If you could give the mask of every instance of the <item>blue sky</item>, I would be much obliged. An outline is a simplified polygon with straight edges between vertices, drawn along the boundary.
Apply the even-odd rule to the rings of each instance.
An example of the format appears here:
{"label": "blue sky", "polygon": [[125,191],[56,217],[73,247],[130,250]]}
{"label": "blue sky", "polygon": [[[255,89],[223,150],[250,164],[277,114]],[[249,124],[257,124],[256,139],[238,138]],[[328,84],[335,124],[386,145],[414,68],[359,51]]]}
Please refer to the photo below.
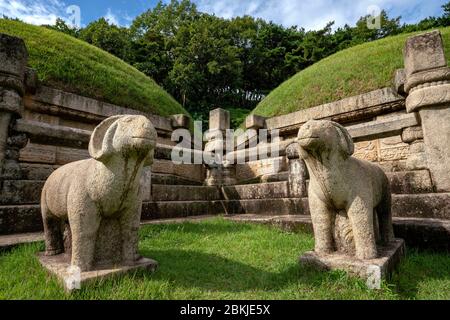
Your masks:
{"label": "blue sky", "polygon": [[[303,0],[194,0],[200,10],[206,12],[213,13],[219,16],[227,18],[247,14],[276,22],[288,26],[296,25],[310,29],[320,29],[329,21],[334,20],[337,26],[341,26],[346,23],[353,25],[359,17],[368,14],[373,7],[386,10],[391,17],[402,15],[402,22],[413,23],[429,16],[438,16],[442,14],[441,6],[449,0],[315,0],[311,1]],[[82,27],[101,17],[105,17],[112,23],[124,26],[129,25],[135,16],[155,6],[158,0],[35,0],[0,0],[0,15],[6,15],[10,17],[17,17],[27,22],[35,24],[52,24],[59,17],[70,20],[74,18],[74,5],[80,8],[80,23]]]}

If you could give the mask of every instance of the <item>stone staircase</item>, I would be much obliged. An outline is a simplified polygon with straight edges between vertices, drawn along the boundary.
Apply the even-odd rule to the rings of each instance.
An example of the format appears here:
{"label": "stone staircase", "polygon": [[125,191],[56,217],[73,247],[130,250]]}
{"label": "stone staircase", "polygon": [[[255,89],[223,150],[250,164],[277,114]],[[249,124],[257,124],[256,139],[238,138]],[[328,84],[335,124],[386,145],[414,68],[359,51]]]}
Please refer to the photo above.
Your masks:
{"label": "stone staircase", "polygon": [[[212,186],[202,186],[197,183],[165,175],[152,176],[151,199],[143,202],[142,217],[143,223],[160,220],[222,215],[238,220],[238,217],[252,221],[266,221],[279,216],[278,222],[293,221],[297,224],[302,222],[304,227],[309,225],[309,209],[307,197],[297,198],[291,196],[288,181],[282,181],[218,187]],[[391,183],[393,196],[392,205],[397,235],[407,239],[409,243],[419,247],[434,243],[432,247],[448,248],[450,241],[450,193],[434,193],[428,170],[388,173]],[[0,235],[5,238],[13,234],[27,238],[29,234],[42,231],[42,225],[39,202],[44,180],[4,180],[0,186],[1,195],[0,202]]]}

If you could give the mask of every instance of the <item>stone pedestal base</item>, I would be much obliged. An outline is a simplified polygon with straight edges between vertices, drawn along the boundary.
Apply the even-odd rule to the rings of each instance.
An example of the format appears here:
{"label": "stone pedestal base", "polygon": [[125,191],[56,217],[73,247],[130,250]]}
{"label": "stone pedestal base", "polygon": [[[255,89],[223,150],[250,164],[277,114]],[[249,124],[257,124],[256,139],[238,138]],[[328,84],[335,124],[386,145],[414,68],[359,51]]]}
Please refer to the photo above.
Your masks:
{"label": "stone pedestal base", "polygon": [[56,276],[63,284],[66,291],[70,292],[77,289],[80,289],[89,282],[139,270],[147,270],[150,272],[154,272],[157,268],[158,264],[156,261],[146,258],[142,258],[131,265],[112,266],[101,268],[97,270],[80,273],[76,268],[70,266],[69,257],[65,254],[54,256],[46,256],[42,253],[38,253],[38,257],[41,264],[47,271]]}
{"label": "stone pedestal base", "polygon": [[337,252],[330,254],[318,254],[313,251],[307,252],[302,256],[300,258],[300,265],[310,265],[325,270],[343,270],[351,274],[359,277],[367,281],[368,287],[372,289],[379,289],[381,284],[381,279],[385,278],[389,278],[404,256],[405,254],[405,247],[404,240],[400,239],[397,239],[386,246],[379,247],[379,257],[371,260],[360,260],[346,254]]}

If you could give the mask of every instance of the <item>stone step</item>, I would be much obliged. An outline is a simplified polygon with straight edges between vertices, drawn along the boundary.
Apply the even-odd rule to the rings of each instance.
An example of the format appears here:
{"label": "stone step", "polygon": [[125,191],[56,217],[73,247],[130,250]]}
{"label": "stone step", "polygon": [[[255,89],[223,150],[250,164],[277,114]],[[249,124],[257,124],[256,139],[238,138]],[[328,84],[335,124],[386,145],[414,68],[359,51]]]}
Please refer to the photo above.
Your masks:
{"label": "stone step", "polygon": [[289,198],[289,188],[287,182],[273,182],[271,183],[249,184],[245,185],[225,186],[221,188],[225,200],[247,200],[268,199]]}
{"label": "stone step", "polygon": [[427,194],[415,194],[393,195],[392,204],[392,211],[394,216],[401,217],[414,217],[425,218],[446,219],[450,219],[450,193],[431,193]]}
{"label": "stone step", "polygon": [[[428,170],[417,170],[415,171],[406,171],[390,172],[386,173],[389,180],[392,194],[410,194],[433,193],[433,186],[430,173]],[[307,180],[307,187],[309,184],[309,180]]]}
{"label": "stone step", "polygon": [[[271,199],[214,200],[184,201],[165,201],[143,202],[142,218],[146,220],[155,219],[185,217],[196,215],[241,214],[250,214],[271,215],[275,214],[288,215],[309,215],[308,199],[284,198],[275,198]],[[450,219],[450,193],[435,193],[431,194],[393,195],[392,211],[394,216],[406,218],[421,218]],[[7,205],[0,207],[0,234],[9,234],[42,231],[42,223],[39,205]]]}
{"label": "stone step", "polygon": [[227,214],[256,214],[265,215],[269,214],[292,215],[297,215],[306,214],[307,203],[307,199],[289,198],[278,198],[276,199],[265,199],[243,200],[233,200],[223,201]]}
{"label": "stone step", "polygon": [[43,232],[38,232],[34,233],[26,233],[22,234],[6,235],[0,236],[0,252],[8,250],[18,245],[26,244],[31,243],[42,241],[44,240],[44,236]]}
{"label": "stone step", "polygon": [[44,181],[28,180],[5,180],[0,183],[0,205],[19,204],[35,204],[40,202],[41,191],[44,185]]}
{"label": "stone step", "polygon": [[174,175],[170,174],[166,174],[152,173],[151,178],[151,183],[155,185],[188,185],[199,186],[203,185],[200,182],[181,177]]}
{"label": "stone step", "polygon": [[152,185],[152,200],[157,202],[166,201],[206,201],[221,200],[222,198],[221,192],[219,187],[201,186],[192,186],[170,185]]}
{"label": "stone step", "polygon": [[[444,219],[450,219],[450,193],[431,193],[427,194],[392,194],[392,213],[394,217],[408,217],[421,218]],[[310,214],[307,198],[304,198],[304,214]]]}
{"label": "stone step", "polygon": [[209,215],[217,215],[225,212],[222,201],[173,201],[167,202],[164,201],[160,202],[145,202],[143,203],[141,219],[144,220],[160,219],[179,218],[192,216]]}
{"label": "stone step", "polygon": [[[450,220],[423,218],[396,218],[393,218],[394,233],[396,237],[404,239],[407,247],[412,247],[427,250],[433,250],[441,252],[450,252]],[[278,227],[290,232],[313,232],[311,217],[303,215],[292,216],[274,215],[268,215],[264,216],[260,215],[245,214],[243,215],[234,215],[226,216],[226,219],[237,222],[271,225]]]}
{"label": "stone step", "polygon": [[428,170],[419,170],[415,171],[407,171],[395,172],[387,173],[390,183],[391,187],[391,192],[395,194],[408,194],[429,193],[433,192],[433,186],[430,173]]}
{"label": "stone step", "polygon": [[0,206],[0,235],[12,234],[21,233],[29,233],[41,231],[43,230],[43,227],[40,209],[40,205],[9,205],[7,206]]}
{"label": "stone step", "polygon": [[237,184],[239,185],[254,184],[262,183],[281,182],[288,181],[288,174],[287,170],[282,172],[272,174],[268,174],[262,175],[257,177],[244,180],[239,180]]}

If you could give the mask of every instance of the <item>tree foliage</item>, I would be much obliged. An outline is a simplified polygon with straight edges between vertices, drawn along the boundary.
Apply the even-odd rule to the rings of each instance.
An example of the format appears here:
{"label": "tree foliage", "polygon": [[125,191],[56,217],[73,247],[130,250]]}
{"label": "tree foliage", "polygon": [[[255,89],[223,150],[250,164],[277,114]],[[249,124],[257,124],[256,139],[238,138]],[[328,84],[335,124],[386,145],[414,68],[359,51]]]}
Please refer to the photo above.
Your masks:
{"label": "tree foliage", "polygon": [[385,10],[380,13],[380,28],[371,28],[368,22],[372,18],[368,16],[361,17],[352,28],[348,25],[333,29],[334,22],[329,22],[322,30],[308,31],[296,26],[286,27],[249,16],[224,19],[198,11],[196,5],[189,0],[171,0],[170,4],[160,1],[156,6],[137,17],[128,28],[113,25],[103,18],[93,22],[81,30],[71,28],[59,19],[55,25],[49,27],[82,39],[119,57],[154,79],[178,100],[195,118],[206,119],[209,111],[219,106],[223,108],[237,110],[242,117],[242,110],[250,110],[272,90],[299,71],[340,50],[359,44],[406,32],[423,30],[450,25],[450,1],[443,6],[443,15],[439,17],[430,17],[411,25],[400,25],[401,17],[390,18]]}

